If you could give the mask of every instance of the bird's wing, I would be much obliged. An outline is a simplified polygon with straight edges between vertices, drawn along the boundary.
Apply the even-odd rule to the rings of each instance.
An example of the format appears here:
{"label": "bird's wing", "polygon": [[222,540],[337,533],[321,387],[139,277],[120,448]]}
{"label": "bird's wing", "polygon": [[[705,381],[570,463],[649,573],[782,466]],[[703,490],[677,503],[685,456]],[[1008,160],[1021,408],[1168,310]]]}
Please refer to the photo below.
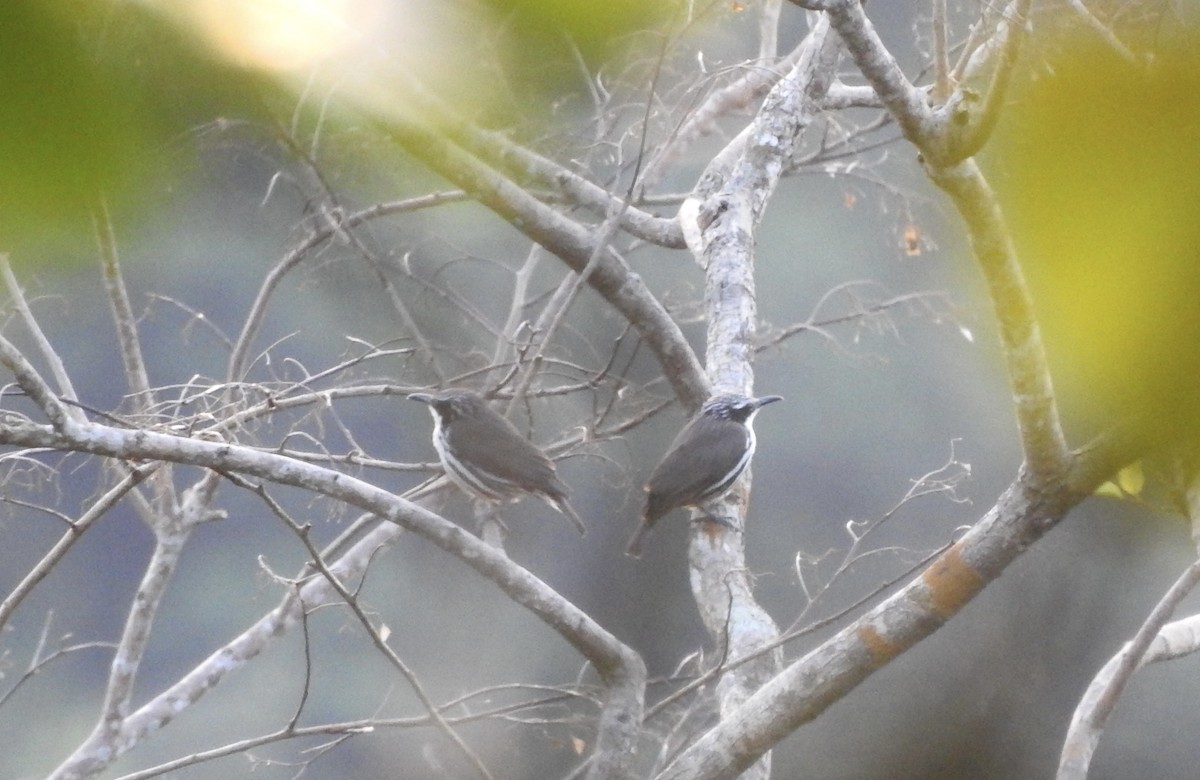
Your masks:
{"label": "bird's wing", "polygon": [[[697,496],[734,470],[743,458],[744,448],[738,449],[730,448],[724,437],[729,436],[732,429],[748,437],[748,430],[739,423],[727,421],[720,425],[711,423],[701,426],[689,426],[681,432],[666,455],[652,473],[647,484],[647,489],[652,491],[655,507],[648,507],[648,516],[661,515]],[[663,486],[672,486],[669,491],[663,490]]]}
{"label": "bird's wing", "polygon": [[457,441],[461,436],[463,441],[502,441],[505,445],[485,453],[473,450],[474,458],[495,478],[515,487],[526,483],[533,488],[557,497],[566,495],[565,486],[557,479],[553,465],[538,448],[523,437],[515,427],[501,417],[459,417],[451,428],[454,435],[448,443],[452,450],[460,451]]}

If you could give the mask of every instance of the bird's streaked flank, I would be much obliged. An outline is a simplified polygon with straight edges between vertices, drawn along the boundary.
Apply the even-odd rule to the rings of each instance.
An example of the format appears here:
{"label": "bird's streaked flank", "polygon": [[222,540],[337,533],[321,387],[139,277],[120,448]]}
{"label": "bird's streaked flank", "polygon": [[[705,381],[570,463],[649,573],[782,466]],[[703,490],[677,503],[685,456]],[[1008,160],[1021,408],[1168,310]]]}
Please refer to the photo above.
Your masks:
{"label": "bird's streaked flank", "polygon": [[626,554],[639,558],[644,536],[659,518],[676,508],[698,507],[727,493],[750,462],[756,448],[756,438],[752,426],[753,418],[761,407],[783,399],[776,395],[754,398],[733,394],[724,394],[711,397],[680,432],[645,484],[647,495],[641,523],[628,544]]}
{"label": "bird's streaked flank", "polygon": [[583,536],[587,529],[568,502],[569,489],[557,476],[554,465],[540,449],[524,438],[512,423],[493,410],[481,396],[470,390],[448,389],[434,393],[412,393],[408,398],[427,404],[434,420],[433,444],[448,477],[473,499],[496,504],[516,500],[526,494],[537,496],[571,520]]}

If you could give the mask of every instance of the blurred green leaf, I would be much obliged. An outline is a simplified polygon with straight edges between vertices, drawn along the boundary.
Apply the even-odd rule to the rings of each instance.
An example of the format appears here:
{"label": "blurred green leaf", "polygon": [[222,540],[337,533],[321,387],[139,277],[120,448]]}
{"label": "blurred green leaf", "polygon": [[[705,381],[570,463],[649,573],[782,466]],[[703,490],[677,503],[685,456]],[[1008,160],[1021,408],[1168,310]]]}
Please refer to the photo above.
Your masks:
{"label": "blurred green leaf", "polygon": [[[608,68],[610,61],[626,47],[640,47],[641,55],[634,60],[644,62],[644,57],[656,53],[672,19],[682,21],[684,4],[678,0],[643,2],[639,0],[615,0],[599,3],[570,0],[484,0],[500,23],[504,44],[504,71],[518,97],[532,97],[539,102],[561,99],[563,93],[582,88],[586,76]],[[608,78],[615,78],[618,72],[608,69]]]}
{"label": "blurred green leaf", "polygon": [[120,75],[106,72],[88,59],[77,30],[53,14],[53,4],[12,1],[0,4],[0,143],[0,243],[9,244],[20,234],[54,229],[64,214],[79,214],[91,196],[123,187],[129,171],[136,166],[136,153],[141,140],[137,121],[123,93]]}
{"label": "blurred green leaf", "polygon": [[1105,482],[1095,491],[1096,495],[1105,496],[1120,499],[1126,499],[1130,497],[1141,497],[1146,481],[1142,462],[1139,460],[1121,469],[1113,480]]}
{"label": "blurred green leaf", "polygon": [[557,38],[560,43],[567,41],[576,46],[587,61],[611,53],[610,47],[632,33],[656,29],[678,12],[682,5],[678,0],[648,3],[643,0],[612,0],[602,3],[578,2],[574,0],[487,0],[498,15],[509,20],[542,46]]}
{"label": "blurred green leaf", "polygon": [[1192,60],[1163,60],[1145,72],[1099,47],[1080,43],[1050,63],[1050,71],[1014,95],[1012,118],[997,140],[999,186],[1031,281],[1057,387],[1064,407],[1095,429],[1126,417],[1143,420],[1147,436],[1160,437],[1195,428],[1200,420],[1200,86],[1200,70]]}
{"label": "blurred green leaf", "polygon": [[5,0],[0,3],[0,251],[15,251],[17,261],[43,264],[52,259],[88,257],[93,242],[90,212],[97,198],[103,197],[117,217],[137,212],[154,203],[157,190],[168,185],[178,166],[188,160],[175,140],[229,110],[239,116],[260,97],[246,74],[211,60],[195,43],[143,7],[125,2],[50,0]]}

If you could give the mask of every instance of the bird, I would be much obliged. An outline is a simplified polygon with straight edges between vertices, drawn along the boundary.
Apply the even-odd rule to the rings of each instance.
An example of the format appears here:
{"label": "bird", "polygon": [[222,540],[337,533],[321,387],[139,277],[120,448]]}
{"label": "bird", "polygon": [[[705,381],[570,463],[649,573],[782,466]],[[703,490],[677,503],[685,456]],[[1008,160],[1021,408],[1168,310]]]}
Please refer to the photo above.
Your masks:
{"label": "bird", "polygon": [[583,536],[587,528],[568,502],[569,489],[557,476],[554,464],[540,449],[523,437],[513,424],[492,409],[480,395],[470,390],[453,388],[433,393],[412,393],[408,398],[428,405],[434,421],[432,441],[447,476],[471,498],[494,504],[518,500],[524,493],[537,496],[571,521]]}
{"label": "bird", "polygon": [[[761,407],[784,399],[776,394],[757,398],[736,394],[721,394],[710,398],[680,432],[645,484],[646,500],[640,524],[627,545],[626,555],[640,557],[643,538],[658,519],[676,508],[698,506],[725,495],[751,460],[757,444],[752,425],[753,418]],[[716,523],[729,524],[710,516]]]}

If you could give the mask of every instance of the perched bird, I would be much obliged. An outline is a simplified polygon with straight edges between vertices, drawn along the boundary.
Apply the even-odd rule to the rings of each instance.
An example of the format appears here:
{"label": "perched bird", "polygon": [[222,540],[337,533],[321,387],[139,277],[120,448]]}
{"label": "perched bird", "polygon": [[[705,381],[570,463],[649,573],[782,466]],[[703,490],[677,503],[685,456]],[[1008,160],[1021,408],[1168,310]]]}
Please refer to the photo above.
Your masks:
{"label": "perched bird", "polygon": [[495,503],[518,500],[525,493],[539,497],[573,522],[583,536],[587,529],[568,503],[568,488],[557,477],[554,465],[541,450],[524,438],[510,422],[492,409],[478,393],[462,389],[449,389],[436,393],[413,393],[408,398],[427,404],[434,420],[432,441],[447,475],[454,483],[474,499]]}
{"label": "perched bird", "polygon": [[756,446],[756,439],[752,426],[753,417],[761,407],[783,399],[776,395],[753,398],[732,393],[711,397],[680,432],[663,458],[652,472],[645,486],[647,497],[641,523],[628,544],[626,554],[639,558],[643,537],[659,518],[676,508],[697,507],[706,502],[723,496],[750,462]]}

